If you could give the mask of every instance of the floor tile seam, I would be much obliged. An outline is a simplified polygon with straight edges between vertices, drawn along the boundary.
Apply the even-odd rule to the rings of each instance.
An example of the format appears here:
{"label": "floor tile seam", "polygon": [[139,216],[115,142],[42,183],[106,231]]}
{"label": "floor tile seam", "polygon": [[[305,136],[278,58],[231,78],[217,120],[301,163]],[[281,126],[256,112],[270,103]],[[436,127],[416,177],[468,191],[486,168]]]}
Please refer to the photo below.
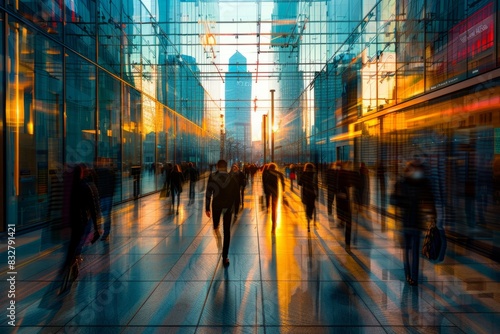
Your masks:
{"label": "floor tile seam", "polygon": [[[353,277],[348,277],[343,268],[342,264],[340,263],[337,264],[338,261],[334,261],[335,256],[328,256],[328,257],[336,269],[343,281],[351,290],[355,292],[359,295],[357,292],[356,286],[352,283],[358,281]],[[360,298],[360,300],[365,306],[378,324],[382,327],[382,324],[379,319],[376,315],[371,308],[363,298]],[[320,242],[325,239],[318,238],[318,245],[326,252],[327,248],[325,246],[324,242]],[[378,285],[381,283],[377,283],[377,287]]]}
{"label": "floor tile seam", "polygon": [[[199,327],[202,320],[203,313],[204,311],[210,295],[212,286],[213,286],[214,282],[224,281],[226,280],[221,280],[215,279],[216,276],[218,271],[221,266],[221,261],[219,261],[219,257],[218,256],[217,264],[210,280],[210,283],[208,287],[206,296],[201,309],[199,317],[197,322],[196,331],[194,332],[197,332]],[[234,230],[235,225],[239,223],[239,220],[232,222],[230,230],[231,230],[231,239],[233,239],[235,228]],[[199,280],[202,282],[206,282],[208,280]],[[188,282],[192,282],[195,280],[188,280],[190,281],[185,281]],[[210,220],[205,224],[209,224],[211,220]],[[176,283],[180,280],[175,280]],[[221,259],[222,255],[220,255]]]}
{"label": "floor tile seam", "polygon": [[130,317],[125,326],[127,328],[129,327],[132,320],[138,315],[140,311],[148,301],[153,295],[160,287],[162,282],[158,282],[155,287],[154,287],[146,298],[144,298],[143,303],[142,301],[141,305],[137,306],[135,311]]}
{"label": "floor tile seam", "polygon": [[[262,322],[265,326],[266,323],[266,312],[264,312],[264,290],[262,264],[263,259],[261,249],[261,243],[257,241],[257,246],[259,262],[259,274],[260,278],[261,300],[262,310],[261,308]],[[262,224],[259,224],[259,218],[263,215],[256,209],[254,209],[254,215],[255,213],[254,219],[256,226],[257,240],[261,240],[261,233],[260,229]],[[258,196],[261,196],[256,194],[253,197],[253,202],[254,208],[257,208],[258,208],[259,202]],[[266,329],[264,326],[264,334],[266,334]],[[261,185],[262,187],[262,182]]]}
{"label": "floor tile seam", "polygon": [[[171,281],[167,279],[168,275],[172,272],[172,270],[179,262],[183,257],[183,255],[193,255],[185,252],[189,246],[191,246],[196,237],[200,236],[206,225],[210,223],[211,219],[210,219],[204,223],[202,218],[201,223],[201,227],[199,231],[193,238],[193,239],[187,247],[185,251],[181,253],[179,257],[176,262],[172,265],[170,269],[164,276],[161,281],[161,283],[156,286],[152,293],[164,282],[168,282]],[[201,321],[202,315],[210,293],[210,290],[213,284],[214,278],[217,272],[221,262],[217,259],[217,264],[210,280],[210,282],[200,314],[197,323],[198,326]],[[136,314],[130,319],[129,323],[136,315],[139,311],[144,305],[151,296],[151,293],[145,300],[143,304],[138,308]],[[185,281],[177,279],[175,280],[170,280],[173,282],[194,282],[197,280],[187,280]],[[205,279],[201,280],[198,281],[206,284],[207,280]],[[197,328],[197,326],[193,326],[191,327]],[[222,256],[220,255],[218,258]]]}

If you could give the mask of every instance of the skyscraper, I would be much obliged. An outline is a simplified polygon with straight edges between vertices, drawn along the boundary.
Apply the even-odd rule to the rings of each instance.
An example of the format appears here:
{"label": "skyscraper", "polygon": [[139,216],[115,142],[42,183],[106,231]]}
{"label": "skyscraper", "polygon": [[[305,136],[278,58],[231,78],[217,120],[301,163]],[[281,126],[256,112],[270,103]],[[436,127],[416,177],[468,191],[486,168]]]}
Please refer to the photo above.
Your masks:
{"label": "skyscraper", "polygon": [[225,76],[225,98],[226,150],[230,153],[226,156],[231,162],[242,161],[246,162],[251,156],[251,143],[252,139],[251,128],[251,114],[252,74],[247,71],[247,59],[238,51],[229,59],[229,64],[228,71]]}

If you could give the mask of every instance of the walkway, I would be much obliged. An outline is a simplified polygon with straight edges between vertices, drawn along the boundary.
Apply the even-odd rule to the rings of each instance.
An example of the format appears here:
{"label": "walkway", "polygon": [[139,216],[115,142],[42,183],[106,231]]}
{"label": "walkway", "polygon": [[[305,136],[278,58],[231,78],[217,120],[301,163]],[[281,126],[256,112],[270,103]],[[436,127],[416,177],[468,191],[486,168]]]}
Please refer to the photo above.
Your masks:
{"label": "walkway", "polygon": [[16,328],[9,327],[7,316],[2,317],[0,332],[39,333],[351,333],[498,333],[500,318],[500,267],[497,263],[449,242],[445,261],[437,265],[421,258],[422,277],[418,287],[410,287],[405,283],[398,232],[389,221],[381,224],[379,215],[370,212],[359,216],[353,227],[353,240],[350,253],[344,250],[343,229],[325,215],[326,209],[320,205],[316,219],[316,226],[308,233],[298,192],[285,191],[286,202],[276,234],[272,236],[270,220],[259,204],[261,184],[257,177],[254,186],[248,185],[244,209],[233,225],[230,252],[231,265],[226,269],[222,266],[218,242],[212,228],[212,222],[204,215],[204,184],[200,181],[196,202],[189,206],[184,191],[180,213],[176,215],[169,207],[170,199],[160,200],[157,194],[117,206],[114,211],[112,236],[109,243],[100,241],[86,247],[79,278],[68,295],[60,296],[55,293],[60,283],[57,274],[65,254],[66,231],[41,230],[16,237],[16,275],[15,298],[8,297],[6,243],[2,242],[3,259],[0,302],[5,316],[10,300],[16,301]]}

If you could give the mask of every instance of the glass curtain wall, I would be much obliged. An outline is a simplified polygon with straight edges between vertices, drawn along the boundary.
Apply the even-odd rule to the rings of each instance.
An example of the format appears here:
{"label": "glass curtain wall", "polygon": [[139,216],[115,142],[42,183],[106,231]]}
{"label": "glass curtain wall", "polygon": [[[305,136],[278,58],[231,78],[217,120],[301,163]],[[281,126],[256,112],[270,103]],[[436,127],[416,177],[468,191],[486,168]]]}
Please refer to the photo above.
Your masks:
{"label": "glass curtain wall", "polygon": [[[7,222],[16,224],[19,230],[41,224],[59,224],[65,222],[73,166],[83,163],[91,168],[106,166],[115,168],[117,177],[115,203],[132,199],[158,191],[163,183],[163,167],[165,163],[195,162],[201,171],[208,170],[208,165],[217,161],[219,152],[213,148],[219,146],[219,103],[213,101],[197,83],[198,73],[187,67],[182,74],[186,90],[190,90],[189,101],[182,102],[179,95],[172,95],[179,101],[171,101],[178,109],[166,107],[165,99],[157,100],[158,91],[167,96],[172,88],[167,84],[166,65],[159,62],[160,56],[177,50],[155,22],[157,8],[145,5],[139,1],[18,1],[6,0],[4,9],[0,10],[0,31],[5,38],[0,46],[0,97],[6,111],[2,114],[1,158],[2,178],[0,189],[5,200],[0,209],[3,223],[0,229],[5,229]],[[5,13],[9,14],[8,23],[3,20]]]}
{"label": "glass curtain wall", "polygon": [[119,80],[105,71],[99,69],[98,76],[98,127],[97,136],[98,140],[96,166],[101,167],[110,168],[114,170],[116,179],[115,182],[115,187],[114,202],[118,202],[122,200],[121,191],[121,182],[116,182],[122,178],[122,170],[119,168],[122,161],[122,147],[121,138],[122,134],[121,130],[122,118],[121,110],[122,102],[122,86]]}
{"label": "glass curtain wall", "polygon": [[6,24],[7,67],[2,82],[6,79],[5,100],[6,109],[5,118],[5,138],[6,142],[5,161],[5,176],[6,222],[17,222],[21,227],[60,216],[62,205],[62,187],[64,167],[63,161],[62,132],[64,120],[63,115],[63,50],[61,46],[12,18]]}

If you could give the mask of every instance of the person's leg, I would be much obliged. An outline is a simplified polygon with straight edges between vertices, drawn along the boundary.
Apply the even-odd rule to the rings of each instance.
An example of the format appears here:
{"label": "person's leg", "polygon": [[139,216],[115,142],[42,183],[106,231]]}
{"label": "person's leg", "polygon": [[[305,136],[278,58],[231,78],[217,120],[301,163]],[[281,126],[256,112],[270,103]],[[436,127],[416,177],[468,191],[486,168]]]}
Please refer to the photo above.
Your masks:
{"label": "person's leg", "polygon": [[411,239],[412,241],[411,236],[409,233],[405,232],[403,236],[404,240],[403,251],[403,260],[405,276],[406,280],[409,282],[411,278],[410,265],[410,259]]}
{"label": "person's leg", "polygon": [[230,209],[226,209],[223,213],[223,234],[224,232],[223,241],[223,247],[222,256],[224,263],[224,265],[228,265],[226,260],[228,256],[228,252],[230,243],[230,230],[232,214],[232,210]]}
{"label": "person's leg", "polygon": [[74,255],[75,259],[80,259],[83,248],[92,229],[92,220],[88,219],[87,223],[85,225],[81,231],[83,231],[82,232],[78,241],[75,251]]}
{"label": "person's leg", "polygon": [[102,239],[106,239],[108,236],[110,232],[111,222],[111,215],[112,199],[111,195],[106,197],[102,197],[101,200],[101,215],[103,219],[103,232]]}
{"label": "person's leg", "polygon": [[411,260],[411,279],[414,281],[412,282],[415,286],[417,284],[419,277],[419,270],[420,250],[420,246],[419,248],[420,241],[420,237],[418,231],[413,231],[412,235],[411,248],[412,246],[411,253],[412,253]]}
{"label": "person's leg", "polygon": [[271,205],[272,215],[271,213],[272,223],[272,231],[274,232],[276,228],[277,215],[278,197],[273,195],[272,197],[271,195],[271,201],[272,201]]}
{"label": "person's leg", "polygon": [[243,187],[241,187],[240,190],[240,198],[241,208],[244,208],[244,192],[245,188]]}
{"label": "person's leg", "polygon": [[332,215],[333,213],[333,203],[334,195],[333,191],[328,191],[327,194],[327,209],[328,215]]}
{"label": "person's leg", "polygon": [[220,222],[221,215],[222,211],[222,209],[216,208],[212,208],[212,217],[213,227],[214,229],[218,229]]}
{"label": "person's leg", "polygon": [[306,213],[307,219],[312,220],[313,216],[314,208],[314,202],[310,203],[309,202],[306,206]]}
{"label": "person's leg", "polygon": [[180,194],[182,194],[178,191],[176,191],[177,201],[176,213],[179,213],[180,197]]}
{"label": "person's leg", "polygon": [[194,200],[195,196],[195,183],[194,181],[190,181],[190,191],[189,198],[190,200]]}
{"label": "person's leg", "polygon": [[235,200],[234,207],[234,216],[236,217],[239,211],[240,201],[239,195]]}
{"label": "person's leg", "polygon": [[81,225],[77,222],[71,222],[74,224],[71,229],[71,233],[70,240],[68,247],[66,259],[65,263],[65,267],[69,268],[73,263],[75,260],[81,240],[82,240],[84,232],[84,230]]}

